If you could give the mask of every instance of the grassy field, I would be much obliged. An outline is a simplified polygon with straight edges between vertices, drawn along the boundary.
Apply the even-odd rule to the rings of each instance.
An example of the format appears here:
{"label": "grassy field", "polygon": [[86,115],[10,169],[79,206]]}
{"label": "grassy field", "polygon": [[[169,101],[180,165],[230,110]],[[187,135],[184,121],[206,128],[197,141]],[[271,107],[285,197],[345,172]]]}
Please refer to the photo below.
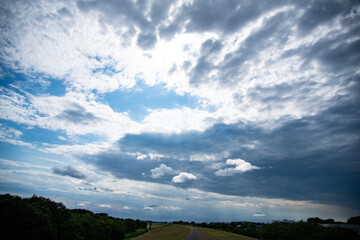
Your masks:
{"label": "grassy field", "polygon": [[189,234],[190,230],[189,228],[183,226],[175,225],[155,224],[154,224],[150,233],[144,236],[136,239],[143,240],[182,240]]}
{"label": "grassy field", "polygon": [[199,230],[202,235],[204,240],[255,240],[255,238],[248,237],[232,233],[228,232],[221,231],[207,228],[195,227],[198,231]]}

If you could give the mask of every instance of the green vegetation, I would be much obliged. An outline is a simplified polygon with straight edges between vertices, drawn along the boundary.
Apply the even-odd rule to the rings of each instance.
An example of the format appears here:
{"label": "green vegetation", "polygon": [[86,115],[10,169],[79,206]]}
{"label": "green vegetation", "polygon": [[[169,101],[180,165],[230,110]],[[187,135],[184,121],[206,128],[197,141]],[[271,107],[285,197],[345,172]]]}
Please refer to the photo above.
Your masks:
{"label": "green vegetation", "polygon": [[[302,221],[298,222],[292,221],[277,221],[268,224],[248,222],[212,222],[208,223],[204,222],[202,223],[175,221],[172,223],[177,224],[189,225],[195,227],[200,227],[199,231],[203,234],[204,240],[209,239],[252,239],[250,238],[244,238],[244,236],[266,240],[270,240],[274,239],[279,240],[304,240],[308,239],[315,240],[351,240],[360,239],[360,235],[357,234],[355,230],[347,228],[346,227],[345,223],[336,222],[332,219],[323,220],[317,217],[315,218],[309,218],[306,222]],[[353,224],[359,222],[359,217],[353,217],[348,220],[348,222]],[[231,235],[230,232],[234,233],[240,235]],[[320,225],[324,223],[327,227]],[[218,230],[216,231],[211,231],[211,229]],[[227,231],[229,235],[225,235]],[[242,235],[243,238],[238,238]],[[222,233],[218,231],[223,231]]]}
{"label": "green vegetation", "polygon": [[139,220],[113,218],[104,213],[96,214],[88,210],[80,209],[69,210],[61,203],[57,203],[46,198],[35,196],[23,199],[19,197],[8,195],[0,195],[0,220],[2,223],[0,226],[0,239],[4,240],[11,239],[46,240],[97,240],[101,239],[108,240],[123,240],[126,233],[137,232],[137,229],[146,229],[146,223]]}
{"label": "green vegetation", "polygon": [[199,230],[202,235],[204,240],[255,240],[255,238],[248,237],[240,235],[233,233],[217,230],[206,228],[198,227],[194,227],[198,230]]}
{"label": "green vegetation", "polygon": [[290,240],[329,240],[327,239],[336,240],[353,240],[360,239],[359,234],[358,236],[354,230],[338,227],[323,227],[317,223],[311,222],[305,222],[302,221],[298,222],[274,222],[270,224],[265,224],[259,232],[259,237],[262,239],[267,239]]}
{"label": "green vegetation", "polygon": [[[143,236],[146,232],[146,222],[138,220],[113,218],[104,213],[96,214],[88,210],[80,209],[69,210],[61,203],[57,203],[46,198],[35,196],[28,198],[22,198],[7,194],[0,197],[0,239],[5,240],[12,239],[43,240],[127,240],[140,236],[139,240],[183,240],[191,230],[184,225],[189,225],[197,228],[203,236],[204,240],[249,240],[257,238],[265,240],[304,240],[308,239],[315,240],[359,240],[360,236],[353,230],[346,227],[354,226],[336,222],[332,219],[309,218],[307,222],[283,221],[277,221],[268,224],[245,222],[234,222],[226,223],[222,222],[202,223],[176,221],[171,224],[154,224],[150,233]],[[359,224],[360,216],[349,218],[348,224]]]}
{"label": "green vegetation", "polygon": [[189,234],[190,230],[189,228],[183,226],[175,225],[158,224],[154,224],[152,228],[153,230],[148,234],[143,237],[140,237],[139,240],[182,240]]}
{"label": "green vegetation", "polygon": [[350,217],[347,221],[348,224],[359,224],[360,226],[360,216],[353,216],[355,217]]}
{"label": "green vegetation", "polygon": [[127,233],[126,232],[124,240],[130,240],[136,237],[138,237],[147,233],[148,233],[147,229],[138,229],[133,232]]}

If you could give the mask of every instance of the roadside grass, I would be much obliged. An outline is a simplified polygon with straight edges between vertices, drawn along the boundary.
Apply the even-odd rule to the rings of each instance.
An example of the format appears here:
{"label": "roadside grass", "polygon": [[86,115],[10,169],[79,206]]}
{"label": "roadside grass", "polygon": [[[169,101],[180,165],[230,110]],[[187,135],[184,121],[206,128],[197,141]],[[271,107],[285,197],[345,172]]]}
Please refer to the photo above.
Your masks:
{"label": "roadside grass", "polygon": [[125,236],[124,240],[130,240],[134,238],[138,237],[147,233],[148,232],[147,229],[136,229],[136,231],[134,232],[132,232],[125,234]]}
{"label": "roadside grass", "polygon": [[143,240],[182,240],[189,234],[190,230],[189,228],[183,226],[175,225],[158,224],[154,224],[150,233],[143,236],[143,237],[138,238],[136,239]]}
{"label": "roadside grass", "polygon": [[213,229],[197,227],[193,227],[195,228],[198,230],[199,230],[203,237],[203,240],[255,240],[257,239],[253,238],[237,234],[223,231]]}

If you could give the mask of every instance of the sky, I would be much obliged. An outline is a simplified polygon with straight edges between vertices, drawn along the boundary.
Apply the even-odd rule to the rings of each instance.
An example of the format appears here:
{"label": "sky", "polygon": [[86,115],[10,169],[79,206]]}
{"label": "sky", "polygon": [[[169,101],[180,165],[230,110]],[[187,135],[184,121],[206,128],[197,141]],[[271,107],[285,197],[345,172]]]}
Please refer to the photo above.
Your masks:
{"label": "sky", "polygon": [[360,214],[360,12],[360,1],[305,1],[189,0],[79,0],[49,1],[1,0],[0,8],[0,192],[27,197],[37,194],[63,203],[69,208],[83,208],[117,217],[159,221],[247,221],[266,222],[285,219],[299,220],[311,217],[331,218],[341,221]]}

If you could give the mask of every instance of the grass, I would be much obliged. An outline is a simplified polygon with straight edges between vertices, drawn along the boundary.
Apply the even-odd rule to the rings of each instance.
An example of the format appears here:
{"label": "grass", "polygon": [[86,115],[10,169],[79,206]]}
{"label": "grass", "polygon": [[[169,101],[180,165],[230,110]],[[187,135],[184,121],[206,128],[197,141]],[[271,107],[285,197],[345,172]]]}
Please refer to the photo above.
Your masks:
{"label": "grass", "polygon": [[145,235],[137,239],[142,240],[182,240],[189,234],[190,230],[189,228],[183,226],[175,225],[155,224],[154,224],[150,233]]}
{"label": "grass", "polygon": [[202,235],[204,240],[255,240],[255,238],[253,238],[237,234],[223,231],[211,229],[207,228],[195,227],[198,231],[199,230]]}
{"label": "grass", "polygon": [[129,233],[125,234],[125,236],[124,240],[130,240],[136,237],[138,237],[147,233],[148,232],[147,229],[136,229],[136,231],[134,232]]}

